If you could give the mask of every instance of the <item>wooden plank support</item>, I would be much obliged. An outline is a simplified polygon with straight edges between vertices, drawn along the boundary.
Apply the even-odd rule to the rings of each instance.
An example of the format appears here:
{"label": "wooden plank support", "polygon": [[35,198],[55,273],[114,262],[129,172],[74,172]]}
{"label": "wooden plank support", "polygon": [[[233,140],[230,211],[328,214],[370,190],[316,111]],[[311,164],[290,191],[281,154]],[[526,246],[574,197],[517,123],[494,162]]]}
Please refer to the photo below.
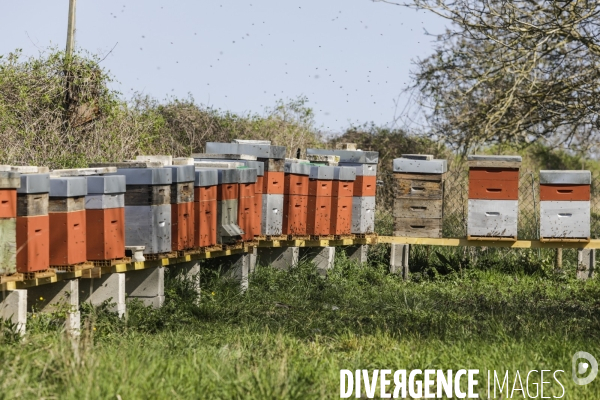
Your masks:
{"label": "wooden plank support", "polygon": [[427,238],[405,237],[380,236],[376,239],[378,243],[398,244],[413,244],[422,245],[443,246],[458,247],[462,246],[467,247],[496,247],[519,248],[567,248],[600,249],[600,239],[593,239],[586,243],[576,242],[544,242],[537,240],[518,240],[514,241],[492,240],[469,240],[465,238]]}

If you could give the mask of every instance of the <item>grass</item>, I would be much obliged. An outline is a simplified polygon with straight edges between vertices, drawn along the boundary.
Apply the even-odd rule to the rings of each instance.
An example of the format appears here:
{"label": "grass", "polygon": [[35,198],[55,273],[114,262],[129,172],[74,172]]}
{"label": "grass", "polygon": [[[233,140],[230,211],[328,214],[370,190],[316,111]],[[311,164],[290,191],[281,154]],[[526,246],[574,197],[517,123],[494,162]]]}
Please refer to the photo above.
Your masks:
{"label": "grass", "polygon": [[[580,349],[600,357],[599,330],[600,286],[596,280],[575,281],[572,255],[566,254],[563,271],[552,271],[544,254],[489,251],[466,255],[457,250],[416,248],[410,260],[416,272],[412,281],[405,282],[387,273],[385,245],[372,250],[370,264],[365,267],[339,256],[327,280],[319,277],[309,263],[287,272],[265,267],[258,268],[246,293],[239,293],[235,284],[219,277],[214,270],[205,269],[201,275],[202,299],[197,303],[190,285],[167,276],[165,307],[158,310],[144,308],[140,303],[129,303],[128,318],[122,321],[102,308],[83,307],[83,332],[78,342],[67,339],[58,324],[48,323],[50,316],[39,316],[28,321],[29,334],[19,343],[8,333],[0,341],[0,398],[113,399],[202,398],[211,399],[276,399],[339,398],[339,369],[480,369],[480,393],[484,398],[486,370],[509,371],[523,371],[534,369],[565,370],[559,377],[566,390],[566,398],[600,399],[600,381],[584,387],[575,387],[571,378],[571,355]],[[560,386],[550,385],[544,395],[561,396]]]}

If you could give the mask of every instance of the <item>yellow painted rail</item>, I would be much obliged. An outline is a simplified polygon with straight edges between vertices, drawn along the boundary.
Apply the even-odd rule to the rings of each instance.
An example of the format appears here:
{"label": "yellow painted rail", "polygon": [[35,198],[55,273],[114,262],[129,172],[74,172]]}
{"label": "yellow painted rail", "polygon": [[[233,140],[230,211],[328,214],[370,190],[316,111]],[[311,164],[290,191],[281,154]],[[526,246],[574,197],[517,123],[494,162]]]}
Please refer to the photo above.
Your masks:
{"label": "yellow painted rail", "polygon": [[464,238],[422,238],[406,237],[378,236],[377,243],[422,245],[445,246],[458,247],[462,246],[471,247],[493,247],[516,248],[569,248],[600,249],[600,240],[596,239],[587,242],[567,241],[550,241],[528,240],[506,241],[508,240],[471,240]]}

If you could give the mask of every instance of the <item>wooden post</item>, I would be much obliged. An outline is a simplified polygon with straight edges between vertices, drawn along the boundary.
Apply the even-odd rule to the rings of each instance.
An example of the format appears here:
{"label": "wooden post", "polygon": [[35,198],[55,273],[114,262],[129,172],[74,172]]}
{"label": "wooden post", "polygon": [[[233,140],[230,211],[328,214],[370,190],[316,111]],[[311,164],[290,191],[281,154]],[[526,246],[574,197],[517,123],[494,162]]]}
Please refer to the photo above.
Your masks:
{"label": "wooden post", "polygon": [[558,270],[562,269],[562,248],[558,248],[556,249],[555,262],[555,269]]}
{"label": "wooden post", "polygon": [[66,47],[66,58],[69,59],[71,58],[74,49],[75,43],[76,18],[76,0],[69,0],[69,4],[68,27]]}

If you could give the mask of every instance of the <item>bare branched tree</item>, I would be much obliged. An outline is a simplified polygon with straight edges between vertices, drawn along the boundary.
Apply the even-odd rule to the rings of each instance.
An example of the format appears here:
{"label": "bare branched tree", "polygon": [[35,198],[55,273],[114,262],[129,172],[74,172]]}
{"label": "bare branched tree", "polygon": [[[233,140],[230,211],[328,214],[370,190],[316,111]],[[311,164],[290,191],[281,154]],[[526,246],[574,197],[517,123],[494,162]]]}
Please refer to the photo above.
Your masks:
{"label": "bare branched tree", "polygon": [[428,10],[450,21],[452,27],[441,35],[433,55],[417,62],[417,69],[413,72],[414,84],[411,88],[419,93],[419,102],[425,108],[433,132],[464,151],[481,144],[509,142],[524,143],[545,139],[552,145],[585,151],[591,149],[597,141],[600,128],[600,2],[592,0],[557,1],[553,0],[416,0],[409,4],[383,0],[374,1]]}

